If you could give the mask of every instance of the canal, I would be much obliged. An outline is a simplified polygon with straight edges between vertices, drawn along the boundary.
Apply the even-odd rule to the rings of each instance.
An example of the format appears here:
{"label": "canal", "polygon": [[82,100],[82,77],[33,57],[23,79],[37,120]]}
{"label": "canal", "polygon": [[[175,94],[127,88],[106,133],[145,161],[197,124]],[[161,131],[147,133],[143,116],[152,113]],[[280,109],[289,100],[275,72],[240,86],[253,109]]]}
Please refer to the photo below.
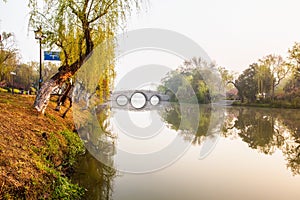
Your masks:
{"label": "canal", "polygon": [[81,128],[79,134],[84,141],[88,150],[86,154],[82,156],[72,179],[87,189],[85,199],[138,200],[171,200],[228,199],[232,200],[275,199],[299,199],[300,193],[300,114],[298,110],[237,107],[213,105],[201,105],[175,104],[169,103],[154,109],[124,110],[107,106],[98,111],[94,121],[97,125]]}

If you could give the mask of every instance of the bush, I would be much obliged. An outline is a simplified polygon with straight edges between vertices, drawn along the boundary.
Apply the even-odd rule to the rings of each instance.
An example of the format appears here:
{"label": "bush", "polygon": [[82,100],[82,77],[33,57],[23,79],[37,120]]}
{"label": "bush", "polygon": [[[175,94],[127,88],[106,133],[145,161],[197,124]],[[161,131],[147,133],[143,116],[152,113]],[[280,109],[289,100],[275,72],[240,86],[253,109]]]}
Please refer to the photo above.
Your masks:
{"label": "bush", "polygon": [[[60,132],[61,136],[53,133],[46,134],[45,137],[47,137],[47,148],[40,150],[47,164],[40,163],[39,168],[51,174],[55,177],[55,181],[53,181],[52,188],[53,192],[51,198],[54,199],[64,199],[66,200],[81,199],[80,197],[84,194],[85,190],[76,184],[73,184],[69,178],[65,177],[66,173],[61,173],[61,168],[58,166],[64,166],[66,170],[75,163],[78,155],[84,153],[85,151],[84,145],[79,136],[75,133],[68,130]],[[58,161],[63,160],[63,163]]]}
{"label": "bush", "polygon": [[85,192],[86,191],[82,188],[77,185],[79,184],[72,184],[68,178],[60,176],[59,175],[54,185],[52,197],[52,199],[71,200],[81,199]]}
{"label": "bush", "polygon": [[84,143],[83,142],[77,134],[73,132],[66,130],[62,132],[61,133],[67,141],[68,149],[67,155],[66,155],[65,159],[68,164],[72,166],[75,163],[76,159],[77,156],[84,153],[85,151]]}

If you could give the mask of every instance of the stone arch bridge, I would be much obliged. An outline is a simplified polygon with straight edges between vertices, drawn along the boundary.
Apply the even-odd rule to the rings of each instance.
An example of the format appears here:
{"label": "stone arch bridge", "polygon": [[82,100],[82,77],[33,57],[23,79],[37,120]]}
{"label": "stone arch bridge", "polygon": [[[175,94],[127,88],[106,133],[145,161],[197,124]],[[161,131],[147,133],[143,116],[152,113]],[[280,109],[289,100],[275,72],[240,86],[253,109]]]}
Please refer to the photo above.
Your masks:
{"label": "stone arch bridge", "polygon": [[125,90],[121,91],[114,91],[111,96],[111,100],[115,101],[121,96],[125,96],[128,100],[130,102],[133,95],[137,93],[144,95],[146,101],[150,101],[152,97],[156,96],[159,100],[160,101],[169,101],[170,98],[169,95],[163,94],[156,91],[150,90]]}

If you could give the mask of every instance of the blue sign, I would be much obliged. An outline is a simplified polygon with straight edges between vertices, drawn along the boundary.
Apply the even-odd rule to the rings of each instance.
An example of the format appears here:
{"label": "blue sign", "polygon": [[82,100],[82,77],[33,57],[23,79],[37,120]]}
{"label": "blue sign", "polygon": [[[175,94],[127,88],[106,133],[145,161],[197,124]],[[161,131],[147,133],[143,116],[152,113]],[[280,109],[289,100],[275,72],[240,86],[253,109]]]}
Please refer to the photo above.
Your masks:
{"label": "blue sign", "polygon": [[60,52],[58,51],[44,51],[44,60],[55,61],[60,61]]}

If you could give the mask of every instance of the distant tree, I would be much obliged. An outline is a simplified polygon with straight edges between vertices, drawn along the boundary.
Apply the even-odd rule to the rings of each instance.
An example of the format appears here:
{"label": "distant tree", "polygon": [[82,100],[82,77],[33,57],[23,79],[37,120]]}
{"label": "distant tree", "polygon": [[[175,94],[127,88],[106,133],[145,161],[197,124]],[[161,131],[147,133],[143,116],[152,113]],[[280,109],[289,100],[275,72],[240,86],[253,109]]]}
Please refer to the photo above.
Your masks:
{"label": "distant tree", "polygon": [[[223,98],[225,94],[224,86],[223,86],[222,82],[222,78],[218,69],[215,62],[208,62],[200,57],[193,57],[193,58],[184,62],[185,70],[183,71],[189,71],[190,75],[191,73],[193,78],[192,81],[192,85],[197,94],[198,91],[207,91],[206,93],[204,102],[209,103],[211,100],[211,98],[216,99]],[[202,86],[202,90],[198,87],[204,84],[201,83],[205,83],[206,90]],[[198,99],[202,99],[200,98],[199,97],[200,93],[199,92]]]}
{"label": "distant tree", "polygon": [[14,70],[17,65],[18,61],[18,50],[16,46],[15,38],[13,33],[2,32],[4,33],[0,34],[0,82],[3,81],[8,81],[11,79],[10,72]]}
{"label": "distant tree", "polygon": [[295,66],[295,73],[300,73],[300,43],[296,42],[291,49],[288,50],[289,56],[289,58],[288,56],[290,63],[291,61],[291,64]]}
{"label": "distant tree", "polygon": [[265,99],[268,94],[269,97],[272,86],[272,83],[274,79],[274,78],[271,72],[270,68],[264,65],[258,65],[256,68],[256,73],[254,78],[257,82],[258,90],[258,97],[261,98]]}
{"label": "distant tree", "polygon": [[247,100],[250,102],[254,102],[256,99],[256,95],[258,92],[258,86],[256,81],[255,78],[258,65],[259,64],[255,63],[251,65],[244,71],[243,72],[233,84],[234,84],[238,91],[238,95],[243,103],[246,99]]}
{"label": "distant tree", "polygon": [[227,84],[230,83],[234,80],[235,73],[231,71],[230,71],[224,67],[220,67],[222,66],[218,67],[218,70],[221,76],[221,81],[222,87],[226,89],[226,91],[231,90],[233,88],[232,84]]}
{"label": "distant tree", "polygon": [[171,97],[171,101],[177,101],[179,97],[183,101],[190,102],[194,100],[192,96],[196,96],[199,103],[210,103],[212,100],[212,98],[217,98],[225,94],[220,89],[221,82],[221,78],[219,73],[214,63],[208,63],[200,58],[192,58],[191,60],[183,62],[184,66],[179,67],[175,70],[169,72],[162,80],[162,85],[158,87],[159,91],[166,93],[169,92]]}
{"label": "distant tree", "polygon": [[37,84],[38,74],[37,72],[32,65],[28,64],[18,64],[15,70],[16,74],[15,82],[15,86],[20,89],[27,90],[29,90],[33,85]]}
{"label": "distant tree", "polygon": [[291,70],[291,65],[290,65],[284,61],[282,57],[278,55],[268,55],[263,58],[259,60],[259,65],[263,67],[264,68],[269,69],[271,73],[271,96],[272,100],[274,100],[275,88],[280,84],[283,79],[287,77],[287,76]]}
{"label": "distant tree", "polygon": [[45,81],[49,80],[52,76],[58,72],[58,70],[59,66],[56,64],[49,62],[45,63],[44,62],[43,75],[43,80]]}
{"label": "distant tree", "polygon": [[295,43],[292,48],[288,50],[289,55],[288,60],[289,58],[289,64],[291,65],[292,69],[292,74],[289,80],[285,86],[284,89],[287,94],[292,95],[300,95],[300,43]]}
{"label": "distant tree", "polygon": [[184,71],[183,72],[184,68],[178,68],[178,69],[170,71],[162,80],[162,84],[159,88],[160,91],[166,93],[170,94],[170,100],[173,101],[178,101],[178,98],[184,99],[188,101],[190,97],[191,99],[193,94],[192,94],[190,90],[188,90],[189,86],[191,86],[192,77],[189,71]]}

